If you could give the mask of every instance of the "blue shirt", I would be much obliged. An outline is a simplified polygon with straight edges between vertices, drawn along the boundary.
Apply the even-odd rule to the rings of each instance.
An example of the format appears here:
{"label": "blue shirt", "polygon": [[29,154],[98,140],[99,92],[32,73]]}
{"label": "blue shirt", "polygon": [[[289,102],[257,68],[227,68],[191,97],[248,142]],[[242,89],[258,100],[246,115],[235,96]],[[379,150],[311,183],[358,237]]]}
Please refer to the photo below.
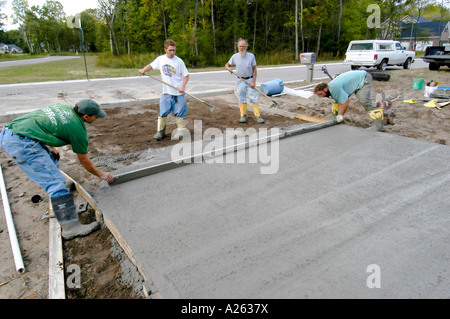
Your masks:
{"label": "blue shirt", "polygon": [[228,63],[231,65],[235,65],[236,67],[236,74],[241,77],[252,77],[253,75],[253,67],[257,65],[256,60],[254,54],[250,53],[251,52],[246,52],[245,56],[241,57],[239,53],[235,53],[230,59]]}
{"label": "blue shirt", "polygon": [[366,74],[366,71],[349,71],[338,76],[330,82],[328,84],[329,91],[333,99],[342,104],[343,104],[347,101],[349,97],[363,86]]}

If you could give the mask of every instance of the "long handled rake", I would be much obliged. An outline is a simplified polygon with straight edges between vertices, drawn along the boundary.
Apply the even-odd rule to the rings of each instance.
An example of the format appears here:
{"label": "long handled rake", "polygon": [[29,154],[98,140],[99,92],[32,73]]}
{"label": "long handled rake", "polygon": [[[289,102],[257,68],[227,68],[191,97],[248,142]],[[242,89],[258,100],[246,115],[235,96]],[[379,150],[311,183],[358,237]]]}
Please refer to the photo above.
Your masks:
{"label": "long handled rake", "polygon": [[[190,94],[186,92],[185,93],[185,94],[199,101],[200,102],[205,104],[210,107],[210,111],[213,112],[215,108],[215,106],[201,99]],[[151,75],[146,75],[149,77],[166,85],[177,90],[180,89],[167,83],[166,82],[159,79]]]}
{"label": "long handled rake", "polygon": [[[255,86],[255,89],[261,94],[272,101],[273,104],[269,107],[271,108],[276,107],[280,104],[279,103],[273,100],[259,89]],[[246,80],[235,73],[236,72],[230,71],[233,74],[237,77],[242,80],[250,86],[250,83],[246,81]]]}

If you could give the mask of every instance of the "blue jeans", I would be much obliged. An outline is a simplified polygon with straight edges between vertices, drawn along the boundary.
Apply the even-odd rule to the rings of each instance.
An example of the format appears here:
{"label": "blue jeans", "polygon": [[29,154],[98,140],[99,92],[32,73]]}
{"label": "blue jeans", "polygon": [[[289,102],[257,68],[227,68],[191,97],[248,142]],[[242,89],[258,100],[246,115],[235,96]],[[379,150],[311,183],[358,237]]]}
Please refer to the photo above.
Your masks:
{"label": "blue jeans", "polygon": [[163,94],[160,99],[160,112],[159,116],[163,118],[168,116],[172,112],[175,117],[185,117],[187,112],[187,106],[185,94],[177,96],[172,95],[168,94]]}
{"label": "blue jeans", "polygon": [[258,100],[259,94],[257,90],[256,89],[252,89],[244,80],[240,79],[237,82],[237,86],[236,91],[239,98],[239,103],[243,104],[248,102],[247,101],[247,92],[248,94],[249,100],[251,104],[258,104]]}
{"label": "blue jeans", "polygon": [[4,127],[0,135],[0,145],[5,152],[23,171],[30,179],[38,184],[48,193],[50,198],[54,198],[66,195],[70,193],[69,189],[65,185],[66,179],[61,173],[58,168],[58,160],[54,158],[53,154],[48,147],[35,140],[14,134],[8,128]]}

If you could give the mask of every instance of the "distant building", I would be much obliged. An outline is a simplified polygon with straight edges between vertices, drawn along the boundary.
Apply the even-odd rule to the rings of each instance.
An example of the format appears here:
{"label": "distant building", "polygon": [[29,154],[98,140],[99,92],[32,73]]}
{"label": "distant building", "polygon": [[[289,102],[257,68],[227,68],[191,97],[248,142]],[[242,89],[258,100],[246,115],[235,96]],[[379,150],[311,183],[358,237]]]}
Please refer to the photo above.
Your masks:
{"label": "distant building", "polygon": [[11,53],[23,53],[23,49],[13,44],[8,44],[0,43],[0,54]]}
{"label": "distant building", "polygon": [[23,49],[13,44],[9,44],[8,47],[9,53],[23,53]]}
{"label": "distant building", "polygon": [[436,45],[450,42],[450,35],[449,31],[450,25],[450,21],[431,21],[423,17],[412,17],[408,15],[399,20],[387,19],[382,23],[381,34],[381,39],[392,39],[400,41],[403,47],[413,50],[420,51],[424,51],[427,46]]}
{"label": "distant building", "polygon": [[8,45],[5,44],[0,42],[0,53],[3,54],[8,52]]}
{"label": "distant building", "polygon": [[427,22],[412,24],[404,24],[402,30],[400,37],[398,38],[402,45],[407,47],[414,48],[418,51],[424,51],[427,46],[440,45],[444,43],[448,43],[450,39],[449,33],[450,21],[436,21],[434,22]]}

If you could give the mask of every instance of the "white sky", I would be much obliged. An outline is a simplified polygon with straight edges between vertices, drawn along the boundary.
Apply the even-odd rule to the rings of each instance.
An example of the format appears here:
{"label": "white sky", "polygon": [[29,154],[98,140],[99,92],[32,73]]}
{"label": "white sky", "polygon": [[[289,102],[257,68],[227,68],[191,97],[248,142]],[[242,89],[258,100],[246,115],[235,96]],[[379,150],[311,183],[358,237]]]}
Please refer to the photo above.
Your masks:
{"label": "white sky", "polygon": [[[60,2],[63,6],[66,16],[74,15],[88,9],[94,8],[98,8],[98,2],[95,0],[54,0]],[[8,30],[15,29],[17,26],[12,25],[12,18],[9,16],[13,14],[12,7],[12,0],[7,0],[6,5],[3,9],[4,13],[8,16],[8,18],[4,23],[4,30]],[[28,0],[28,5],[30,8],[34,5],[42,6],[45,2],[45,0]]]}

